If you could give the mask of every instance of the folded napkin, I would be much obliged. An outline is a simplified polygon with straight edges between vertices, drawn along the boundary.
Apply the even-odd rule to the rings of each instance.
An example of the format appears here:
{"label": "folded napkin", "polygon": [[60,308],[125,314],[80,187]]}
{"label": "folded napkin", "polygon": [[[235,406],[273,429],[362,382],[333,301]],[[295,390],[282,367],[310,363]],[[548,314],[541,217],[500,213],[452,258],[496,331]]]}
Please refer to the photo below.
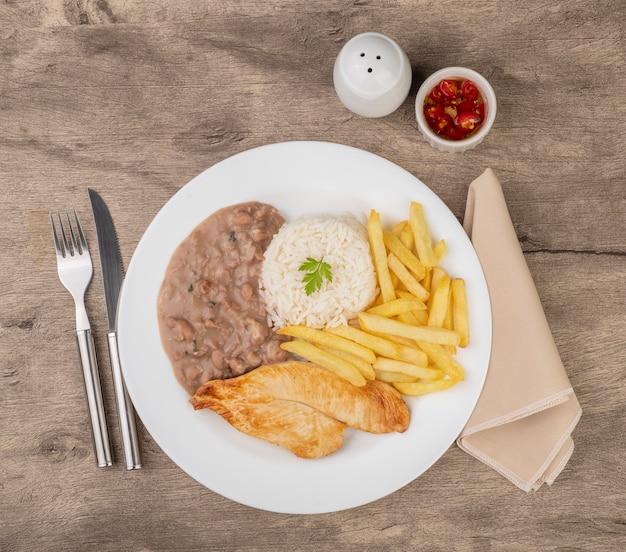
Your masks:
{"label": "folded napkin", "polygon": [[491,358],[484,387],[472,415],[457,440],[460,448],[487,464],[525,491],[537,490],[543,483],[552,484],[570,458],[574,446],[571,434],[581,415],[581,409],[567,376],[547,322],[540,300],[517,238],[498,179],[492,170],[488,169],[470,185],[464,221],[464,226],[473,243],[485,275],[492,305],[493,333]]}

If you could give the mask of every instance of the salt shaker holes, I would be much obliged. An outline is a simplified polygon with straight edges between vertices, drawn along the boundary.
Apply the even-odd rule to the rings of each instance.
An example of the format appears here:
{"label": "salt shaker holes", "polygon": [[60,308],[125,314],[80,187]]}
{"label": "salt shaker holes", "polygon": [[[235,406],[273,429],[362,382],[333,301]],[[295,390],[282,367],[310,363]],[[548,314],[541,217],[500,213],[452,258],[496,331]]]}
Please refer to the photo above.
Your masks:
{"label": "salt shaker holes", "polygon": [[[367,71],[368,73],[372,73],[373,72],[373,68],[372,67],[368,67]],[[375,58],[376,60],[380,60],[382,59],[381,55],[376,55]],[[361,52],[360,55],[362,58],[366,56],[366,54],[365,52]]]}

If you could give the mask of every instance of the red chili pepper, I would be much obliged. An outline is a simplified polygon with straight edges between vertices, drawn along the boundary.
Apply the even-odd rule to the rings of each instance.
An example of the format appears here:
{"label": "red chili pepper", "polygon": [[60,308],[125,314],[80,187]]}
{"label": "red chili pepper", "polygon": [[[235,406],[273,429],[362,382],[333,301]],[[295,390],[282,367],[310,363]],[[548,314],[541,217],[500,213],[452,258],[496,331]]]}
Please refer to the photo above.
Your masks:
{"label": "red chili pepper", "polygon": [[458,115],[455,119],[454,123],[466,133],[470,133],[481,123],[481,119],[476,113],[472,112],[465,112]]}
{"label": "red chili pepper", "polygon": [[466,135],[461,128],[453,124],[449,126],[446,130],[446,137],[452,140],[459,140],[463,139]]}
{"label": "red chili pepper", "polygon": [[461,95],[459,84],[457,81],[450,79],[443,79],[440,84],[439,87],[444,96],[449,99],[459,98]]}
{"label": "red chili pepper", "polygon": [[436,103],[443,103],[445,99],[445,97],[443,93],[439,87],[435,87],[430,91],[429,95],[430,99]]}
{"label": "red chili pepper", "polygon": [[476,110],[476,103],[472,100],[465,100],[460,102],[457,106],[457,113],[471,112]]}
{"label": "red chili pepper", "polygon": [[479,93],[478,89],[474,83],[469,80],[465,80],[461,86],[461,96],[465,99],[474,100],[478,98]]}
{"label": "red chili pepper", "polygon": [[439,104],[432,104],[424,107],[424,114],[427,120],[431,121],[435,121],[441,117],[444,113],[444,109],[443,105]]}
{"label": "red chili pepper", "polygon": [[433,123],[435,128],[437,132],[441,133],[445,133],[448,127],[454,125],[452,118],[447,114],[445,113],[440,117]]}

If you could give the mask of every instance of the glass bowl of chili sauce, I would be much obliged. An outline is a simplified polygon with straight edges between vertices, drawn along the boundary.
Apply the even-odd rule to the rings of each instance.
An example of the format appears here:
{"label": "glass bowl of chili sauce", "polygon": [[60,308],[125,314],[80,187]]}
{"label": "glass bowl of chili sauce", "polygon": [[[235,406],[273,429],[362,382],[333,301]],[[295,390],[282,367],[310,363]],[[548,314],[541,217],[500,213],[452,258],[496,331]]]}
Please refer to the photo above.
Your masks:
{"label": "glass bowl of chili sauce", "polygon": [[418,91],[416,99],[416,116],[418,128],[428,143],[440,150],[450,152],[463,152],[473,148],[482,142],[490,130],[495,119],[497,109],[495,93],[487,80],[474,70],[462,67],[448,67],[435,72],[424,81]]}

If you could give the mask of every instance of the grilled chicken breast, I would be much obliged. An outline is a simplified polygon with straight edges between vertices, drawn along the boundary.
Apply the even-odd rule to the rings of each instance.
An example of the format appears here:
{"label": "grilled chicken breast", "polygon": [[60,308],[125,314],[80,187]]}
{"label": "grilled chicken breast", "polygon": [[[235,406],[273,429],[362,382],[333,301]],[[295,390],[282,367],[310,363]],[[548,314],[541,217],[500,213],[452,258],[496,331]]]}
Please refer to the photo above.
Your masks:
{"label": "grilled chicken breast", "polygon": [[221,386],[219,399],[206,394],[200,399],[191,401],[195,408],[209,408],[218,414],[239,431],[281,446],[302,458],[319,458],[333,453],[342,446],[346,425],[308,406],[291,401],[285,401],[259,395],[242,397],[235,386]]}
{"label": "grilled chicken breast", "polygon": [[211,408],[239,430],[285,447],[300,456],[309,457],[323,456],[340,447],[344,428],[348,426],[372,433],[404,432],[409,426],[410,412],[400,393],[384,382],[370,381],[363,387],[357,387],[328,370],[309,362],[292,361],[260,367],[242,376],[225,380],[212,380],[202,385],[193,396],[190,401],[194,409]]}

